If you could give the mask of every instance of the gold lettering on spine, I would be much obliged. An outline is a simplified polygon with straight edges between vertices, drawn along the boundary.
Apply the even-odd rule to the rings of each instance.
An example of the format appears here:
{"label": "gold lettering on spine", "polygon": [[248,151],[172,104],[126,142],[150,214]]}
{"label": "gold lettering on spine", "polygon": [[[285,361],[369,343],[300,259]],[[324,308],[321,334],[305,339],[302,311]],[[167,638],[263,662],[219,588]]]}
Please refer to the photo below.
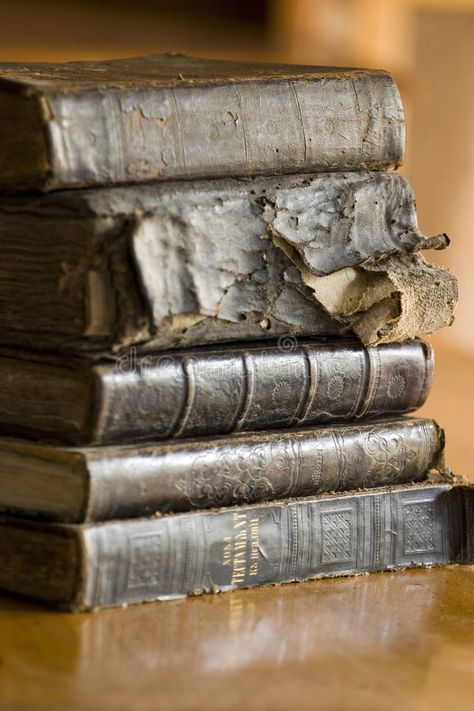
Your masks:
{"label": "gold lettering on spine", "polygon": [[258,576],[259,556],[258,536],[259,532],[259,518],[254,518],[250,520],[249,528],[250,528],[251,551],[250,556],[250,567],[249,576]]}
{"label": "gold lettering on spine", "polygon": [[233,537],[225,537],[223,543],[223,565],[232,567],[231,585],[236,586],[245,582],[247,576],[254,577],[258,575],[259,569],[259,546],[258,542],[259,530],[259,518],[247,519],[247,512],[233,512]]}
{"label": "gold lettering on spine", "polygon": [[234,512],[233,516],[234,538],[234,549],[233,566],[231,584],[237,585],[245,581],[247,562],[247,543],[248,539],[247,522],[247,517],[245,513]]}
{"label": "gold lettering on spine", "polygon": [[234,533],[234,555],[232,563],[232,574],[231,585],[238,585],[245,581],[245,573],[247,566],[247,514],[236,511],[233,515]]}
{"label": "gold lettering on spine", "polygon": [[231,537],[224,537],[223,558],[223,566],[232,566],[232,541]]}

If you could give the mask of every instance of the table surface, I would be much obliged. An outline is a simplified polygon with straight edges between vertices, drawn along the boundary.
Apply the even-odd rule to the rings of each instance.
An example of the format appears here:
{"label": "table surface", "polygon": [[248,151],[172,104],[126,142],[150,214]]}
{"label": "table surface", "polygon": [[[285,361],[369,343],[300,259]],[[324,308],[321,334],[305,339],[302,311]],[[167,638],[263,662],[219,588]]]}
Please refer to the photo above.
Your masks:
{"label": "table surface", "polygon": [[[78,615],[61,613],[6,597],[0,597],[0,708],[22,710],[92,709],[133,711],[239,709],[364,709],[471,710],[474,693],[474,566],[454,566],[446,568],[408,571],[310,582],[164,603],[153,603]],[[440,348],[434,390],[423,412],[446,426],[450,466],[474,479],[474,467],[470,457],[471,409],[474,396],[473,359]]]}

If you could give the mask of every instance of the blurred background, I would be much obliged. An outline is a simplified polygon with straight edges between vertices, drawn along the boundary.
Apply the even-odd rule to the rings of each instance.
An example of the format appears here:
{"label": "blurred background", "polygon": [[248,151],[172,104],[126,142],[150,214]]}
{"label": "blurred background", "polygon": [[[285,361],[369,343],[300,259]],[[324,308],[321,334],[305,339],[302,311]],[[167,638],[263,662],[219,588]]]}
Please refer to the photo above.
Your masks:
{"label": "blurred background", "polygon": [[[205,56],[296,63],[375,67],[388,69],[395,75],[405,104],[408,127],[407,154],[403,170],[415,188],[421,229],[428,235],[447,232],[453,243],[447,252],[433,254],[433,261],[448,267],[459,277],[461,294],[455,325],[434,338],[436,345],[442,344],[438,358],[438,386],[434,389],[427,411],[447,426],[450,462],[466,461],[466,438],[460,440],[459,419],[470,423],[473,398],[474,333],[471,306],[474,302],[474,141],[474,0],[171,0],[10,0],[0,0],[0,61],[56,61],[120,57],[174,50]],[[456,398],[460,392],[464,395],[463,404]]]}

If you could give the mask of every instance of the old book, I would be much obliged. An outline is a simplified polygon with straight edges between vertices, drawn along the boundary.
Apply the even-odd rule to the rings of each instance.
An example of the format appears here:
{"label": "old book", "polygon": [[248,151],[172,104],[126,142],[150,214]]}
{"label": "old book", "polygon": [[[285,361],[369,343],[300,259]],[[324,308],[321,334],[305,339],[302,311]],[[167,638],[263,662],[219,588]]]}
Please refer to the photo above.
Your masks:
{"label": "old book", "polygon": [[265,501],[319,493],[424,480],[430,472],[443,471],[444,435],[434,421],[417,418],[396,418],[361,424],[334,425],[325,427],[249,433],[219,438],[203,438],[180,443],[150,444],[78,449],[51,446],[14,439],[0,438],[0,511],[16,515],[70,522],[78,522],[146,516],[159,512],[180,511]]}
{"label": "old book", "polygon": [[49,357],[45,354],[23,353],[11,350],[0,355],[0,427],[6,433],[75,444],[107,444],[200,436],[232,432],[306,425],[412,412],[423,404],[431,387],[434,362],[431,346],[420,340],[369,348],[354,340],[298,341],[288,336],[278,342],[251,343],[142,355],[132,350],[114,361],[103,359],[99,361],[75,357]]}
{"label": "old book", "polygon": [[353,169],[387,169],[401,163],[404,144],[404,115],[398,90],[390,73],[374,70],[248,63],[202,59],[170,54],[97,62],[74,62],[63,64],[0,64],[0,188],[53,190],[52,189],[166,179],[230,176]]}
{"label": "old book", "polygon": [[314,336],[361,332],[365,342],[400,341],[431,332],[451,322],[456,295],[456,280],[446,271],[428,265],[417,252],[422,249],[446,246],[445,235],[424,239],[417,226],[413,194],[406,179],[394,173],[361,172],[257,179],[189,182],[54,193],[44,196],[2,197],[0,208],[0,335],[2,342],[36,348],[118,350],[134,345],[155,350],[237,340],[261,339],[285,334]]}
{"label": "old book", "polygon": [[43,524],[4,518],[0,523],[2,542],[0,550],[0,588],[73,610],[79,610],[151,600],[163,600],[182,596],[340,575],[347,575],[415,566],[428,566],[473,560],[472,538],[474,509],[473,489],[447,481],[305,498],[257,505],[80,526],[71,524]]}

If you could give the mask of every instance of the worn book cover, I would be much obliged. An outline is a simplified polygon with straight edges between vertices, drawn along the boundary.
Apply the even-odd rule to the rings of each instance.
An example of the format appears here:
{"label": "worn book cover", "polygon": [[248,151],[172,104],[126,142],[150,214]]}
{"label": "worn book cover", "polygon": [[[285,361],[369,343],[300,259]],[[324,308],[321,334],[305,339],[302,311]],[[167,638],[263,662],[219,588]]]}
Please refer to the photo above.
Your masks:
{"label": "worn book cover", "polygon": [[232,176],[353,169],[388,169],[401,163],[404,144],[404,115],[398,90],[390,73],[378,70],[262,64],[193,58],[174,54],[104,61],[57,64],[0,63],[0,186],[4,189],[38,189],[43,190],[167,179]]}
{"label": "worn book cover", "polygon": [[449,242],[444,234],[425,238],[418,229],[413,193],[407,179],[391,172],[356,172],[249,179],[172,183],[53,193],[45,196],[3,197],[0,203],[0,340],[4,343],[61,350],[119,351],[131,346],[154,350],[240,340],[255,340],[286,335],[326,336],[354,333],[367,345],[407,340],[428,333],[451,323],[457,296],[456,280],[446,271],[427,263],[419,250],[444,247]]}
{"label": "worn book cover", "polygon": [[151,600],[164,600],[191,595],[340,575],[349,575],[417,566],[428,566],[472,561],[474,497],[472,488],[447,481],[311,497],[264,504],[81,526],[37,523],[16,519],[1,519],[0,586],[4,590],[24,595],[68,609],[79,610]]}
{"label": "worn book cover", "polygon": [[108,519],[137,517],[169,512],[259,502],[327,492],[422,481],[431,473],[444,471],[444,434],[434,421],[417,418],[388,418],[379,421],[265,432],[254,432],[217,438],[203,438],[175,443],[79,448],[60,447],[4,437],[0,438],[0,511],[15,515],[69,522],[98,521]]}

